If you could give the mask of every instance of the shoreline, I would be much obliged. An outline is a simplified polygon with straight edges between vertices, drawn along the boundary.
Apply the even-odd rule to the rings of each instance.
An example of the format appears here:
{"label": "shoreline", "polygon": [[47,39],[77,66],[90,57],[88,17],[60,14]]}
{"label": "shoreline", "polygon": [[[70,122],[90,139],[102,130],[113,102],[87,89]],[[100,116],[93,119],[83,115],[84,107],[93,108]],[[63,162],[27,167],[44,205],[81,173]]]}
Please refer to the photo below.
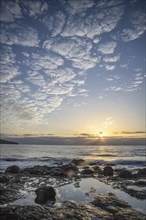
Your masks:
{"label": "shoreline", "polygon": [[[69,206],[76,206],[75,210],[79,211],[80,206],[85,209],[89,218],[91,209],[94,209],[93,213],[98,212],[97,216],[100,216],[101,219],[112,219],[118,214],[120,205],[116,206],[115,204],[124,204],[125,210],[120,208],[120,213],[127,219],[132,219],[133,214],[127,214],[127,209],[129,213],[134,213],[138,218],[136,219],[145,219],[146,213],[144,215],[144,205],[146,198],[146,168],[129,170],[117,167],[116,165],[112,166],[99,166],[92,162],[87,165],[85,160],[81,159],[74,159],[69,163],[55,166],[39,165],[28,168],[21,169],[17,166],[8,167],[5,172],[1,172],[0,177],[1,206],[2,219],[5,219],[9,211],[15,208],[21,208],[26,210],[26,214],[28,214],[27,209],[29,210],[29,206],[37,212],[38,206],[35,201],[37,196],[35,191],[40,187],[46,187],[50,186],[54,188],[56,194],[54,203],[49,199],[41,205],[42,208],[51,207],[57,214],[59,209],[62,213],[66,209],[70,210]],[[104,204],[105,200],[110,203],[111,209]],[[129,202],[127,203],[123,202],[124,197]],[[103,212],[102,215],[99,215],[99,210]],[[86,219],[85,216],[79,219]],[[17,214],[15,210],[13,215]],[[69,218],[73,220],[73,217]],[[87,206],[89,206],[87,211]]]}

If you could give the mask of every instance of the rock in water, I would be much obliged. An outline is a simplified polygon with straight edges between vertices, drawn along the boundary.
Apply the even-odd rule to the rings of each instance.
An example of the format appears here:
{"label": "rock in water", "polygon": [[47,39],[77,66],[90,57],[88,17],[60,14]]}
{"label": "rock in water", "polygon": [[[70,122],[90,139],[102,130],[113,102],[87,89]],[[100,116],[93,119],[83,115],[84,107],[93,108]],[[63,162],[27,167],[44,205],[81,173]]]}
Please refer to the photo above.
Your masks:
{"label": "rock in water", "polygon": [[103,172],[104,176],[113,176],[113,168],[109,166],[108,166],[104,167],[104,168]]}
{"label": "rock in water", "polygon": [[70,162],[76,165],[77,166],[81,166],[85,164],[85,160],[83,159],[74,159]]}
{"label": "rock in water", "polygon": [[35,191],[37,195],[36,199],[35,200],[36,203],[43,204],[47,202],[49,200],[54,201],[55,199],[56,193],[53,187],[49,186],[43,186],[45,187],[40,187]]}
{"label": "rock in water", "polygon": [[5,172],[8,173],[12,173],[16,174],[20,173],[20,169],[17,165],[13,165],[9,167],[8,167]]}
{"label": "rock in water", "polygon": [[119,174],[118,176],[121,178],[131,178],[133,176],[131,172],[132,171],[126,170],[122,170]]}

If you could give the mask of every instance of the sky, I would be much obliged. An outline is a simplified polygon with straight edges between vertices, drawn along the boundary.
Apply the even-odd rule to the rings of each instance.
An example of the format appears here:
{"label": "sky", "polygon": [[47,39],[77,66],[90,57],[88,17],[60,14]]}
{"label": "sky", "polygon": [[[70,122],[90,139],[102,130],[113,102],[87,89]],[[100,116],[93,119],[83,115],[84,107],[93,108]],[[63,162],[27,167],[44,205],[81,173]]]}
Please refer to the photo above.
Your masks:
{"label": "sky", "polygon": [[146,58],[145,53],[146,7],[145,0],[39,0],[15,0],[11,1],[7,0],[1,0],[0,6],[1,50],[1,83],[0,87],[1,93],[1,136],[6,137],[92,137],[98,138],[109,137],[145,137],[145,86],[146,68],[145,64]]}

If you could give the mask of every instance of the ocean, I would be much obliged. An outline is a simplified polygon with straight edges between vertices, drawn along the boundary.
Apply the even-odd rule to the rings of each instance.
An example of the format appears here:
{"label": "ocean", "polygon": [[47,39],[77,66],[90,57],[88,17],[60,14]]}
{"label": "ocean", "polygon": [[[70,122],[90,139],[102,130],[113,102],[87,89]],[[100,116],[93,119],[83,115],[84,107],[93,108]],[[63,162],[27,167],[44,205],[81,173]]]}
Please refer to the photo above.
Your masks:
{"label": "ocean", "polygon": [[[17,165],[21,168],[27,167],[31,167],[35,165],[49,165],[58,166],[59,164],[71,162],[70,161],[75,158],[80,158],[84,159],[88,162],[96,162],[97,165],[105,165],[110,164],[117,167],[124,167],[129,169],[144,168],[146,165],[146,154],[145,146],[125,146],[127,145],[119,146],[87,146],[55,145],[10,145],[1,145],[1,150],[0,167],[1,171],[5,171],[6,167],[13,165]],[[81,179],[80,183],[80,187],[75,187],[75,183],[73,182],[57,187],[57,200],[56,205],[65,200],[69,200],[88,204],[94,197],[96,195],[94,194],[87,197],[85,192],[89,192],[93,186],[96,190],[96,193],[106,193],[111,192],[128,202],[132,207],[146,214],[145,207],[146,209],[146,200],[141,200],[137,199],[122,191],[102,182],[97,179],[92,178],[87,178]],[[34,190],[34,186],[38,181],[38,177],[29,177],[30,182],[26,182],[22,191],[22,198],[19,199],[13,202],[13,204],[18,205],[35,205],[34,200],[36,196]],[[53,187],[56,183],[55,181]]]}
{"label": "ocean", "polygon": [[3,171],[9,166],[14,165],[18,165],[20,168],[29,167],[36,165],[57,165],[61,163],[67,163],[75,158],[81,158],[87,161],[96,161],[100,165],[112,164],[117,166],[124,167],[132,169],[137,168],[141,168],[146,166],[146,151],[145,146],[129,146],[125,145],[119,146],[113,145],[115,146],[82,146],[60,145],[22,145],[20,144],[18,145],[5,144],[1,146],[0,170]]}

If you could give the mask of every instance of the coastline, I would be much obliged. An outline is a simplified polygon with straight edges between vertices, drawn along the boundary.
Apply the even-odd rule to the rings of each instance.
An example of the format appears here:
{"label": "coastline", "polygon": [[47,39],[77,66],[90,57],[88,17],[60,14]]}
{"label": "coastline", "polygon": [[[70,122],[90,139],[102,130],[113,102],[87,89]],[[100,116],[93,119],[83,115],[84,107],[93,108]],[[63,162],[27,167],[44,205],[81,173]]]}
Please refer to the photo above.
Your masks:
{"label": "coastline", "polygon": [[[27,168],[20,168],[17,166],[12,166],[6,169],[5,172],[1,172],[0,182],[1,200],[1,219],[50,219],[76,219],[93,219],[93,216],[100,219],[120,219],[120,215],[125,219],[145,219],[146,213],[144,214],[144,201],[146,200],[146,168],[139,168],[131,170],[120,168],[115,165],[110,164],[106,166],[100,166],[94,162],[87,163],[87,161],[80,159],[74,159],[66,164],[62,164],[54,166],[48,166],[46,165],[42,166],[38,165]],[[42,187],[48,187],[52,186],[56,193],[55,200],[49,198],[42,204],[35,202],[37,197],[36,190]],[[33,212],[35,212],[35,218],[30,217]],[[143,206],[141,211],[137,204]],[[25,213],[22,217],[22,209]],[[123,200],[125,197],[128,203]],[[42,212],[40,216],[40,208]],[[86,214],[83,213],[83,209]]]}

